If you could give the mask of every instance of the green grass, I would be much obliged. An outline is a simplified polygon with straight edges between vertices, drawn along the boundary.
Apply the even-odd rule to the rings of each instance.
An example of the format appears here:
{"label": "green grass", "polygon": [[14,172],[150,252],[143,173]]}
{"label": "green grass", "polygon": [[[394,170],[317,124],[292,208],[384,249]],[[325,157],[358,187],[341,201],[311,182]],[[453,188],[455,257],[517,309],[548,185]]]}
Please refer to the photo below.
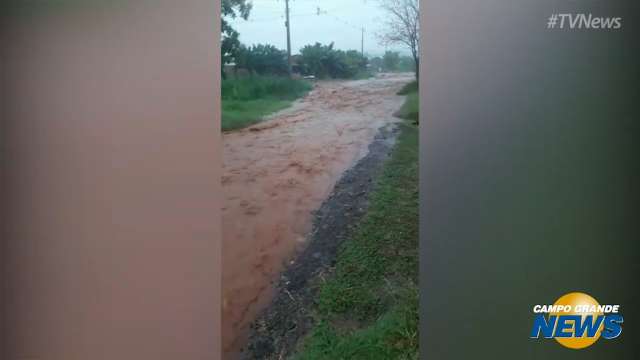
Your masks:
{"label": "green grass", "polygon": [[419,122],[419,97],[417,93],[409,93],[406,100],[396,115],[401,118],[412,120],[415,125]]}
{"label": "green grass", "polygon": [[397,94],[400,95],[407,95],[411,93],[417,93],[418,91],[418,82],[416,81],[412,81],[404,86]]}
{"label": "green grass", "polygon": [[412,120],[414,124],[419,124],[419,105],[418,84],[415,80],[402,88],[398,93],[398,95],[407,95],[405,102],[400,109],[396,114],[398,117],[410,120]]}
{"label": "green grass", "polygon": [[341,247],[333,275],[324,282],[319,283],[319,295],[315,309],[316,325],[309,336],[303,341],[298,353],[292,357],[297,360],[381,359],[418,359],[418,134],[417,127],[403,122],[397,144],[379,179],[371,196],[371,204],[367,214],[358,225],[352,236]]}
{"label": "green grass", "polygon": [[264,116],[286,108],[291,105],[291,101],[274,99],[270,99],[248,100],[244,101],[236,100],[223,100],[222,105],[222,131],[228,131],[238,129],[252,125],[262,120]]}
{"label": "green grass", "polygon": [[252,76],[236,79],[226,79],[222,81],[222,131],[234,130],[254,124],[262,120],[267,115],[287,107],[296,99],[305,95],[311,89],[311,85],[308,81],[272,76]]}

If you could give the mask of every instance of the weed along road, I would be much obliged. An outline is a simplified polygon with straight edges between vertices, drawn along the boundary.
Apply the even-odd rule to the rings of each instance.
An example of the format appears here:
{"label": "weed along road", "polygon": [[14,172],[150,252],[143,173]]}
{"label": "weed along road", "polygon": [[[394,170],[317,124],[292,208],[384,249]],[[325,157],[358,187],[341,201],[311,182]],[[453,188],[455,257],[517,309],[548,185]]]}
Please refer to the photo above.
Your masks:
{"label": "weed along road", "polygon": [[273,294],[273,283],[287,264],[304,244],[311,229],[314,210],[319,208],[343,173],[364,156],[379,129],[399,120],[392,115],[402,106],[403,98],[395,93],[414,78],[412,74],[383,74],[371,79],[347,81],[319,81],[307,96],[297,101],[290,107],[253,126],[223,135],[224,159],[222,183],[224,198],[222,223],[223,227],[223,340],[226,354],[231,358],[245,343],[249,326],[261,309],[268,305]]}

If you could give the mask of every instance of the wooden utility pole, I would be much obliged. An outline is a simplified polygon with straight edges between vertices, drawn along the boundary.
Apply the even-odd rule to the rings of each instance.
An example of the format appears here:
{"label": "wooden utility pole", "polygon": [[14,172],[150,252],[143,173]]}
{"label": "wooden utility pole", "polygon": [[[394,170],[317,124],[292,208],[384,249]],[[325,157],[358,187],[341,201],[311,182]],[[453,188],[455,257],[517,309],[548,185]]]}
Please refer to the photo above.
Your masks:
{"label": "wooden utility pole", "polygon": [[362,57],[364,57],[364,27],[362,28],[361,39],[361,49]]}
{"label": "wooden utility pole", "polygon": [[292,72],[292,67],[291,52],[290,31],[290,26],[289,5],[289,0],[285,0],[286,8],[286,21],[285,23],[287,35],[287,45],[288,67],[288,73],[291,78]]}

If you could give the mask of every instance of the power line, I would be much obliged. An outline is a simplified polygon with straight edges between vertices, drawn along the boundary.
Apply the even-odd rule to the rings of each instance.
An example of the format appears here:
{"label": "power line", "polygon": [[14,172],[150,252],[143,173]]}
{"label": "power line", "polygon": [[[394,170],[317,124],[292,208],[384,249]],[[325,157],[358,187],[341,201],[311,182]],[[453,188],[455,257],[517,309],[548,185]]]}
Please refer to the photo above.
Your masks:
{"label": "power line", "polygon": [[[249,22],[268,21],[273,20],[284,19],[286,15],[277,15],[279,16],[275,16],[266,18],[254,18],[250,17],[245,21]],[[296,18],[297,17],[301,17],[316,16],[326,14],[326,11],[321,11],[319,14],[316,10],[316,12],[310,13],[302,13],[298,14],[290,12],[290,17]]]}
{"label": "power line", "polygon": [[250,18],[245,21],[249,22],[255,22],[272,21],[282,19],[284,18],[283,14],[278,16],[266,18]]}
{"label": "power line", "polygon": [[[361,52],[364,57],[364,50],[365,28],[354,24],[332,13],[329,13],[340,9],[322,10],[318,5],[316,8],[316,12],[312,13],[292,14],[290,11],[289,2],[290,0],[285,0],[285,15],[263,18],[250,18],[246,20],[249,22],[258,22],[273,21],[285,19],[287,50],[289,72],[291,72],[291,30],[290,21],[292,17],[322,16],[325,15],[346,26],[361,32]],[[280,0],[263,0],[259,2],[268,2],[273,3]],[[307,2],[313,1],[319,4],[318,0],[311,0]],[[298,2],[303,0],[294,0]]]}

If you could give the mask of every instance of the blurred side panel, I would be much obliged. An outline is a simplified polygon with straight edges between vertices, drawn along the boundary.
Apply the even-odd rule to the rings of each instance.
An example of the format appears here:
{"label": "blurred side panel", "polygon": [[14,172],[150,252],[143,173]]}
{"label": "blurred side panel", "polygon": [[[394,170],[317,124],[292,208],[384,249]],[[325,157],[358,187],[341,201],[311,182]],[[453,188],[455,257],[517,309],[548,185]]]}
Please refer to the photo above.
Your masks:
{"label": "blurred side panel", "polygon": [[2,237],[3,359],[99,360],[128,359],[220,359],[220,235],[219,40],[219,1],[62,1],[16,1],[4,5],[2,27],[3,46],[2,191],[3,220]]}
{"label": "blurred side panel", "polygon": [[[638,233],[640,168],[638,158],[640,143],[638,28],[640,9],[637,2],[622,0],[551,0],[529,1],[497,0],[425,0],[422,7],[420,160],[421,316],[421,357],[427,359],[638,359],[639,291],[636,284],[640,270]],[[534,304],[552,304],[562,295],[575,291],[587,292],[603,304],[620,304],[624,315],[623,334],[614,340],[599,339],[592,347],[576,351],[562,347],[553,339],[530,339]],[[622,17],[622,26],[619,30],[550,28],[549,20],[553,14],[591,14],[596,17]]]}

